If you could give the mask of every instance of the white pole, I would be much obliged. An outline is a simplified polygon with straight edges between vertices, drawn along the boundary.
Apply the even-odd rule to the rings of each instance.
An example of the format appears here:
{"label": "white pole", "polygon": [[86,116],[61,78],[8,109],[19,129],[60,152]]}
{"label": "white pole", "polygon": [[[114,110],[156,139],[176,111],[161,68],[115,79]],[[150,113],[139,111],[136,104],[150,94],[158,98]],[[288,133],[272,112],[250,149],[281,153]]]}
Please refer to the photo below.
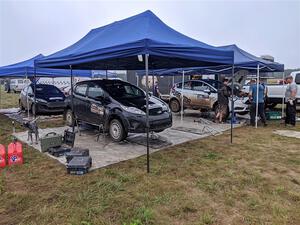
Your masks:
{"label": "white pole", "polygon": [[150,155],[149,148],[149,94],[148,71],[148,59],[149,55],[147,54],[145,54],[145,63],[146,81],[146,126],[147,144],[147,173],[150,173],[150,160],[149,153]]}
{"label": "white pole", "polygon": [[[29,106],[28,93],[29,85],[26,90],[27,90],[26,94],[26,98],[27,110],[27,115],[29,121],[30,112],[29,114]],[[26,71],[26,81],[28,79],[27,70]]]}
{"label": "white pole", "polygon": [[282,79],[283,77],[282,84],[282,113],[281,118],[285,117],[284,116],[284,110],[285,96],[285,87],[284,82],[285,76],[284,71],[282,75],[283,75]]}
{"label": "white pole", "polygon": [[172,88],[174,86],[175,78],[175,76],[172,76]]}
{"label": "white pole", "polygon": [[256,86],[257,84],[256,99],[256,111],[255,122],[255,126],[257,129],[258,117],[258,105],[260,104],[258,104],[259,88],[259,74],[260,76],[259,71],[259,64],[257,67],[257,82]]}
{"label": "white pole", "polygon": [[139,85],[139,81],[137,71],[136,73],[136,84],[137,88]]}
{"label": "white pole", "polygon": [[184,102],[183,98],[184,100],[184,93],[183,95],[184,87],[184,77],[185,73],[183,69],[182,74],[182,89],[181,96],[182,94],[181,99],[181,124],[183,120],[183,111],[184,107],[183,106]]}

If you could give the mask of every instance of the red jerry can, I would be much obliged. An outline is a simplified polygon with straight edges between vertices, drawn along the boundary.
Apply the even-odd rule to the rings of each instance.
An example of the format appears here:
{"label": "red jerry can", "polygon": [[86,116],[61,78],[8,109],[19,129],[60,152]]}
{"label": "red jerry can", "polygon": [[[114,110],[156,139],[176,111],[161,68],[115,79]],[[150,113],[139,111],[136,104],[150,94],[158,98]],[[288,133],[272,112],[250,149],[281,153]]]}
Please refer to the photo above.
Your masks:
{"label": "red jerry can", "polygon": [[6,155],[5,146],[1,144],[0,145],[0,168],[4,168],[6,165]]}
{"label": "red jerry can", "polygon": [[8,165],[22,164],[23,162],[23,157],[22,144],[20,142],[14,141],[8,145]]}

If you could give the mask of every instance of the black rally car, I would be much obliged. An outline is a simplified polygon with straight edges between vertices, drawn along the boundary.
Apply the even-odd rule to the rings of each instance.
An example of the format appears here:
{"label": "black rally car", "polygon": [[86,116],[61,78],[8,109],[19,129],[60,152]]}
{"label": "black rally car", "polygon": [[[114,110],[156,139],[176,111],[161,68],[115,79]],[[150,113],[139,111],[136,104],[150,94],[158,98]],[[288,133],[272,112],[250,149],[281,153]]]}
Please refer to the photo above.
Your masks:
{"label": "black rally car", "polygon": [[[65,118],[68,125],[70,126],[74,123],[72,114],[79,121],[98,126],[103,125],[104,130],[109,133],[113,141],[121,141],[125,139],[129,133],[142,133],[146,132],[146,95],[143,90],[129,83],[118,80],[91,80],[78,82],[74,88],[73,100],[74,102],[74,108],[72,112],[71,103],[71,95],[67,99],[67,107],[65,113]],[[167,104],[161,100],[153,96],[149,96],[149,119],[150,131],[160,132],[172,126],[172,115]]]}

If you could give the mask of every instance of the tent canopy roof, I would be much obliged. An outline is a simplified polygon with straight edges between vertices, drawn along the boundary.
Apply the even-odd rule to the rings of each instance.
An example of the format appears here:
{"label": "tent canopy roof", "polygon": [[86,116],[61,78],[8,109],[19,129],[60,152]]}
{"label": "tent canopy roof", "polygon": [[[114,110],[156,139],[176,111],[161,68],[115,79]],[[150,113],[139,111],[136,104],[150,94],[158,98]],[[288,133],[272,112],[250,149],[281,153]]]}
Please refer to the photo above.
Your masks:
{"label": "tent canopy roof", "polygon": [[[260,72],[284,72],[284,65],[276,62],[272,62],[253,55],[245,51],[237,46],[238,45],[233,44],[233,45],[222,46],[217,48],[227,50],[232,50],[234,53],[234,62],[235,72],[242,70],[247,70],[256,73],[258,64],[260,68]],[[183,68],[165,69],[161,69],[152,71],[152,73],[156,75],[167,76],[181,75],[182,71],[184,70],[186,74],[203,73],[201,74],[232,74],[232,66],[226,65],[220,65],[222,66],[198,67]],[[146,73],[143,70],[137,71],[138,75],[143,75]]]}
{"label": "tent canopy roof", "polygon": [[245,51],[237,46],[237,45],[234,44],[232,45],[221,46],[217,48],[219,48],[223,50],[230,50],[234,52],[234,63],[235,67],[238,67],[253,68],[255,69],[258,65],[262,68],[267,68],[268,71],[275,71],[280,72],[284,71],[284,65],[276,62],[272,62],[253,55]]}
{"label": "tent canopy roof", "polygon": [[105,26],[91,30],[87,35],[74,44],[64,49],[35,62],[38,67],[68,68],[71,64],[73,68],[88,69],[144,69],[144,62],[139,61],[137,55],[149,54],[149,69],[201,66],[213,66],[233,63],[233,52],[231,51],[216,48],[191,38],[180,33],[171,28],[164,23],[154,14],[149,10],[142,13],[120,21],[114,22]]}
{"label": "tent canopy roof", "polygon": [[[38,55],[34,57],[24,61],[9,65],[1,67],[0,68],[0,77],[25,77],[25,76],[29,77],[33,77],[34,75],[34,62],[35,60],[44,58],[43,54],[38,54]],[[40,68],[36,68],[36,76],[39,77],[66,77],[70,76],[70,69],[58,69]],[[86,77],[90,77],[93,76],[92,71],[86,70],[73,70],[73,75],[76,76]],[[97,71],[97,72],[98,77],[101,73],[104,77],[105,75],[105,71]],[[110,72],[107,76],[111,76]]]}

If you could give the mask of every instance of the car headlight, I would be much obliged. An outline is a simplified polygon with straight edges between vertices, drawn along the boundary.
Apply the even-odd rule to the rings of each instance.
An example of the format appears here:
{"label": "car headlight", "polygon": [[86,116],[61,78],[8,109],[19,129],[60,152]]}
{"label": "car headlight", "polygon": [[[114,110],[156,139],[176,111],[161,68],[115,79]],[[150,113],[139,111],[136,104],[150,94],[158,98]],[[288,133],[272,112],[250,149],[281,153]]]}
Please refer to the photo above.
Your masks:
{"label": "car headlight", "polygon": [[164,105],[166,104],[162,105],[162,111],[165,112],[170,112],[170,108],[166,105]]}
{"label": "car headlight", "polygon": [[47,103],[47,101],[43,99],[37,98],[36,97],[36,101],[42,103]]}
{"label": "car headlight", "polygon": [[135,107],[129,107],[121,105],[121,108],[126,111],[130,113],[141,115],[144,115],[147,114],[143,111]]}

